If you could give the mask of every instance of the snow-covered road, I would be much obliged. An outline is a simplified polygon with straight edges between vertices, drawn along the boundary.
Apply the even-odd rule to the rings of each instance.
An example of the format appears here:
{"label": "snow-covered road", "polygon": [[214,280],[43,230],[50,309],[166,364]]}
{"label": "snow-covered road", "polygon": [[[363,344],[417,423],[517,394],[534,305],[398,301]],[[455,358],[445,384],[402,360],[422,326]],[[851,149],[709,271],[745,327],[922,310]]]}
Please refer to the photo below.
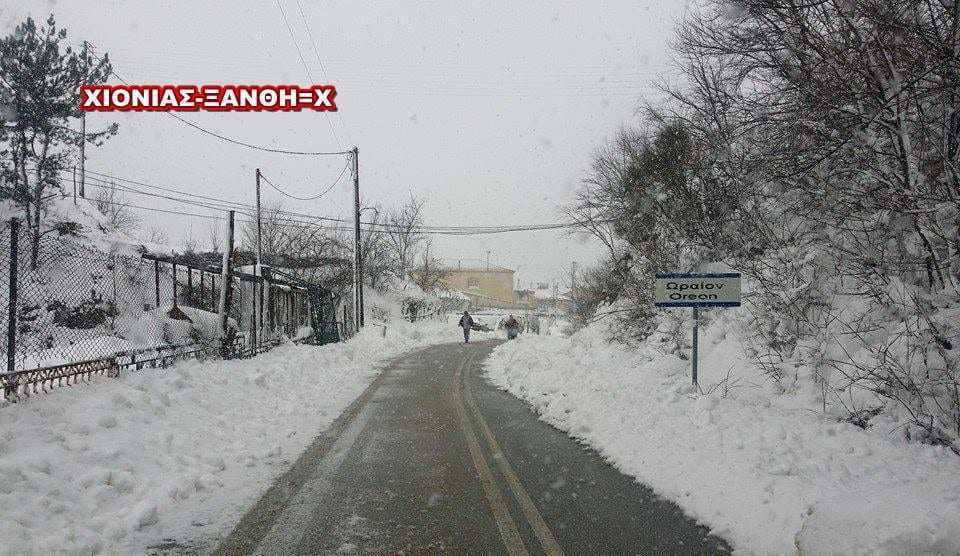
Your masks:
{"label": "snow-covered road", "polygon": [[666,501],[611,467],[599,455],[538,420],[526,404],[479,379],[479,363],[491,352],[493,342],[472,342],[468,345],[450,343],[426,348],[395,359],[376,382],[333,428],[269,492],[254,505],[227,539],[217,549],[217,554],[298,555],[333,554],[545,554],[550,556],[628,554],[728,554],[727,544],[686,516],[674,503]]}
{"label": "snow-covered road", "polygon": [[188,547],[206,552],[234,525],[244,511],[298,455],[375,377],[380,362],[414,347],[456,339],[457,329],[442,322],[415,324],[392,322],[386,337],[380,337],[381,327],[372,327],[345,343],[320,347],[287,345],[247,361],[182,362],[171,368],[124,374],[120,379],[103,378],[86,385],[60,389],[18,404],[0,407],[0,554],[40,554],[143,553],[148,546],[162,546],[166,539],[188,540]]}

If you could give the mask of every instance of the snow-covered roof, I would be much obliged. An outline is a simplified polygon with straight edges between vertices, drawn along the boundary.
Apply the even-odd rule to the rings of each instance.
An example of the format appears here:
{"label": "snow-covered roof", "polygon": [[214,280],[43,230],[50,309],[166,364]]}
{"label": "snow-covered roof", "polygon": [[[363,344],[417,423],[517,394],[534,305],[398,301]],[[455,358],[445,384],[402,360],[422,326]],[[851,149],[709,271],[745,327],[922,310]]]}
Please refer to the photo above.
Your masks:
{"label": "snow-covered roof", "polygon": [[556,298],[555,294],[554,289],[550,288],[539,288],[532,290],[533,294],[536,299],[541,300],[548,300]]}
{"label": "snow-covered roof", "polygon": [[437,296],[441,298],[453,299],[470,300],[469,296],[459,291],[453,290],[441,290],[437,292]]}

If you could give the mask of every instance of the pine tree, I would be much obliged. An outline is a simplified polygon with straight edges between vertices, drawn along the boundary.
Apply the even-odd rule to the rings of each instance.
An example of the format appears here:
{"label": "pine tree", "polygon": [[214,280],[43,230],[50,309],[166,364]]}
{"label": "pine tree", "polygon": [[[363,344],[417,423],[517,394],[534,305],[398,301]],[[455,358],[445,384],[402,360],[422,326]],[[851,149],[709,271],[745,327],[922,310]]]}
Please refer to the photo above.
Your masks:
{"label": "pine tree", "polygon": [[116,123],[103,130],[83,135],[70,125],[82,116],[79,106],[79,87],[83,84],[102,84],[113,71],[107,56],[95,57],[86,41],[78,51],[67,45],[67,29],[58,28],[52,14],[40,28],[31,17],[16,27],[13,33],[0,40],[0,74],[9,119],[0,131],[0,175],[4,184],[0,197],[13,200],[24,211],[31,249],[31,267],[36,268],[41,237],[52,232],[62,233],[75,229],[76,225],[46,222],[47,203],[62,191],[59,172],[70,166],[82,142],[97,146],[117,132]]}

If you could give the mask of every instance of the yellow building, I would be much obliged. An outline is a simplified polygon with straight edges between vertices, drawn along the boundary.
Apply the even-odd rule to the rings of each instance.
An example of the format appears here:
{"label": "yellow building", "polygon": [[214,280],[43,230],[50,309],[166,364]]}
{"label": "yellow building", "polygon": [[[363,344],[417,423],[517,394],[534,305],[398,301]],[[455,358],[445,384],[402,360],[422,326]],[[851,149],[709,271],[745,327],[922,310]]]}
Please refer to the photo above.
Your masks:
{"label": "yellow building", "polygon": [[514,287],[514,270],[492,266],[488,268],[477,268],[461,267],[444,269],[444,274],[441,281],[446,289],[463,293],[470,298],[471,305],[475,307],[488,307],[509,309],[520,307]]}

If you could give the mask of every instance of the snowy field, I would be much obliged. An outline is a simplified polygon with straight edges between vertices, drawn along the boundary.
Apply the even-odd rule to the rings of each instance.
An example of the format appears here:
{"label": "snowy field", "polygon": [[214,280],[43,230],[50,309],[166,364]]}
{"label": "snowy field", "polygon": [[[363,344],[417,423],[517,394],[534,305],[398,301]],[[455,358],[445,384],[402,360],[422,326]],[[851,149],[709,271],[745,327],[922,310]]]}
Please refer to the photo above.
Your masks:
{"label": "snowy field", "polygon": [[[486,364],[488,380],[530,403],[541,415],[542,419],[597,449],[615,466],[679,504],[686,512],[732,542],[739,554],[960,554],[960,458],[943,448],[905,442],[894,415],[881,415],[865,430],[818,413],[813,393],[778,394],[741,355],[741,345],[727,332],[734,324],[723,318],[701,333],[701,385],[705,394],[695,393],[690,385],[689,362],[664,354],[649,346],[634,351],[604,343],[599,328],[589,328],[569,338],[526,336],[498,347]],[[730,370],[730,380],[718,385]]]}
{"label": "snowy field", "polygon": [[231,529],[243,513],[297,457],[300,453],[376,377],[376,366],[385,359],[422,345],[457,339],[455,325],[431,320],[417,325],[391,321],[386,338],[381,337],[382,328],[373,326],[348,342],[320,347],[285,345],[250,360],[179,363],[172,368],[124,374],[120,380],[101,378],[88,385],[61,389],[0,410],[0,554],[136,554],[167,539],[196,544],[204,552]]}

